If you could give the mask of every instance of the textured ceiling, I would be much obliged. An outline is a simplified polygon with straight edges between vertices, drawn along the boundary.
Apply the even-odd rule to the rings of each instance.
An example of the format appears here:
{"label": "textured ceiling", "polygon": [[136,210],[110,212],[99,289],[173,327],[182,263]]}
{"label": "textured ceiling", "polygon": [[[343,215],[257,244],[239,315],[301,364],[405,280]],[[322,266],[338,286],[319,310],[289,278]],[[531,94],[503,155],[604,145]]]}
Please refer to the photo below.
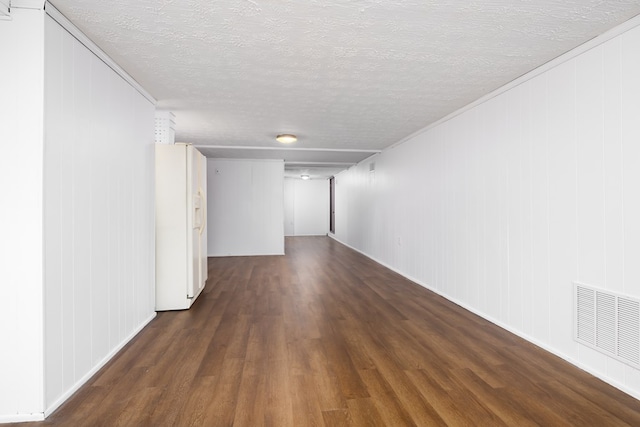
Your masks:
{"label": "textured ceiling", "polygon": [[[300,136],[296,148],[379,150],[391,145],[538,66],[640,13],[639,0],[376,0],[134,0],[50,0],[52,4],[81,29],[158,100],[158,108],[171,111],[176,115],[176,139],[198,145],[279,147],[274,138],[277,133],[294,133]],[[360,152],[361,159],[372,153]],[[239,150],[239,157],[249,151]]]}

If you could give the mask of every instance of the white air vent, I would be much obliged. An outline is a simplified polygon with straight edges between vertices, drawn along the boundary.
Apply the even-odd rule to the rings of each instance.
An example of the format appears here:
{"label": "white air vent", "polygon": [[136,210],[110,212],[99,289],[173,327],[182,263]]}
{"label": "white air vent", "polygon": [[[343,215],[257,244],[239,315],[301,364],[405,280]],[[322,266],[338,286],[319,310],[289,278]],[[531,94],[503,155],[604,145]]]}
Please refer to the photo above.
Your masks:
{"label": "white air vent", "polygon": [[175,144],[175,117],[172,112],[164,111],[156,111],[155,118],[155,142],[158,144]]}
{"label": "white air vent", "polygon": [[595,291],[581,286],[576,286],[576,338],[590,344],[595,345]]}
{"label": "white air vent", "polygon": [[579,342],[618,359],[635,367],[640,367],[640,301],[630,297],[591,287],[575,282],[575,339]]}

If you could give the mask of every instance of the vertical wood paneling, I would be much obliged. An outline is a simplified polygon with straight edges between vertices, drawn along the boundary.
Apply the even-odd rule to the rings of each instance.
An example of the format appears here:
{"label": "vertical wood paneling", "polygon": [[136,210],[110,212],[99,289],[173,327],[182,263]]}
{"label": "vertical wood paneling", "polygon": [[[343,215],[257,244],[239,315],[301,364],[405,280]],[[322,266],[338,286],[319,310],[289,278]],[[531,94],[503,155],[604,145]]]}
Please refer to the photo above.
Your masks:
{"label": "vertical wood paneling", "polygon": [[505,122],[509,106],[503,99],[496,99],[497,109],[497,117],[498,138],[492,143],[496,145],[495,153],[499,161],[499,167],[498,184],[496,190],[499,196],[496,215],[497,214],[499,218],[499,246],[500,282],[499,293],[490,297],[499,299],[500,305],[500,315],[497,319],[503,322],[507,323],[510,308],[509,303],[510,292],[509,271],[509,214],[508,210],[509,190],[509,164],[507,160],[511,142],[508,137],[508,127]]}
{"label": "vertical wood paneling", "polygon": [[521,267],[520,278],[521,284],[522,330],[529,335],[533,333],[533,315],[534,311],[533,302],[533,256],[532,211],[533,185],[534,179],[532,171],[532,161],[534,129],[541,123],[534,123],[534,106],[533,99],[534,84],[537,79],[523,82],[521,96],[522,105],[521,128],[520,164],[521,171],[520,206],[522,240],[521,253]]}
{"label": "vertical wood paneling", "polygon": [[537,339],[544,341],[549,341],[550,316],[549,261],[549,180],[548,159],[549,155],[548,146],[548,83],[547,76],[543,75],[531,81],[531,121],[532,143],[531,147],[532,181],[531,213],[532,219],[532,264],[530,290],[531,294],[529,305],[532,310],[532,329],[530,333]]}
{"label": "vertical wood paneling", "polygon": [[[623,35],[621,39],[621,130],[623,161],[623,206],[624,228],[624,292],[639,297],[640,293],[640,234],[640,177],[640,143],[640,119],[640,78],[640,28],[636,27]],[[625,374],[626,383],[635,390],[640,390],[640,371],[627,367]]]}
{"label": "vertical wood paneling", "polygon": [[284,219],[285,223],[284,228],[284,232],[285,236],[294,236],[295,234],[294,230],[295,214],[294,216],[295,208],[295,190],[294,186],[295,180],[291,178],[284,178]]}
{"label": "vertical wood paneling", "polygon": [[448,249],[447,275],[444,284],[446,292],[458,298],[460,297],[459,291],[460,287],[460,277],[461,273],[458,267],[459,262],[463,255],[459,247],[460,235],[460,230],[463,224],[460,220],[460,204],[461,192],[460,187],[461,173],[460,175],[461,164],[458,160],[460,157],[460,140],[456,138],[450,138],[452,130],[450,123],[447,127],[447,143],[450,147],[447,151],[447,172],[446,181],[450,183],[448,193],[450,196],[447,201],[446,211],[447,221],[447,234],[445,238],[445,244]]}
{"label": "vertical wood paneling", "polygon": [[45,202],[45,254],[47,261],[45,272],[45,316],[47,323],[45,334],[45,404],[47,408],[57,405],[96,369],[154,314],[154,277],[148,262],[154,251],[152,172],[152,147],[154,136],[154,107],[127,83],[54,21],[47,18],[45,86],[47,90],[45,134]]}
{"label": "vertical wood paneling", "polygon": [[507,118],[507,145],[508,155],[507,159],[508,169],[507,211],[508,231],[508,299],[507,322],[518,329],[522,329],[522,297],[523,293],[522,282],[523,247],[522,202],[523,195],[522,182],[522,132],[521,125],[523,121],[522,114],[522,86],[518,86],[508,93],[507,100],[508,109]]}
{"label": "vertical wood paneling", "polygon": [[[60,368],[63,364],[64,357],[62,344],[64,337],[62,318],[64,309],[61,296],[62,282],[62,260],[64,255],[59,246],[45,245],[45,272],[47,272],[47,284],[44,288],[46,309],[45,314],[45,341],[44,346],[47,353],[45,360],[45,371],[47,380],[45,384],[45,400],[48,401],[64,388],[63,382],[64,372]],[[59,204],[59,200],[62,189],[62,162],[60,150],[53,151],[45,148],[45,161],[48,165],[44,170],[47,190],[44,194],[44,207],[48,214],[44,216],[44,228],[51,239],[59,245],[62,240],[62,230],[61,225],[63,216]],[[63,85],[45,85],[45,109],[48,113],[45,117],[45,127],[47,131],[44,143],[47,148],[49,139],[60,140],[65,138],[63,122],[62,94]],[[48,73],[48,78],[54,81],[62,81],[63,68],[59,59],[62,55],[62,35],[54,26],[47,24],[45,28],[46,40],[50,41],[47,52],[45,67]]]}
{"label": "vertical wood paneling", "polygon": [[[78,183],[74,182],[74,169],[76,164],[75,153],[72,145],[76,138],[75,120],[76,114],[73,95],[73,39],[64,35],[59,39],[62,43],[62,55],[60,59],[60,65],[62,69],[62,82],[45,81],[45,87],[54,84],[62,84],[61,98],[62,106],[61,124],[65,130],[59,142],[48,137],[45,151],[54,154],[57,148],[60,152],[61,169],[60,186],[60,196],[59,205],[45,208],[45,217],[49,208],[60,210],[61,217],[59,249],[61,253],[60,297],[62,309],[62,323],[63,339],[61,344],[63,356],[60,368],[63,376],[63,390],[70,389],[74,383],[75,360],[74,343],[74,289],[75,285],[73,259],[75,249],[73,245],[74,239],[74,230],[73,226],[76,213],[73,207],[74,186]],[[45,230],[45,247],[57,245],[47,234],[49,230]],[[48,286],[48,272],[45,272],[45,287]],[[49,160],[45,160],[45,170],[48,166]],[[62,390],[57,390],[56,394],[60,394]],[[48,310],[48,302],[44,310]],[[45,186],[45,192],[50,191]]]}
{"label": "vertical wood paneling", "polygon": [[575,101],[574,70],[576,61],[569,61],[547,72],[549,99],[548,103],[549,173],[549,233],[551,298],[549,304],[550,322],[553,326],[550,331],[550,344],[568,356],[576,356],[577,346],[570,338],[573,332],[572,323],[573,311],[568,309],[572,303],[572,290],[567,284],[576,279],[576,272],[575,184],[576,174],[575,145],[575,122],[573,118]]}
{"label": "vertical wood paneling", "polygon": [[[602,70],[603,78],[602,82],[603,104],[603,147],[604,225],[604,254],[605,282],[602,286],[615,292],[624,293],[624,227],[623,204],[623,164],[621,136],[621,40],[617,38],[602,45]],[[625,378],[626,365],[616,359],[606,359],[606,370],[608,375],[613,378]]]}
{"label": "vertical wood paneling", "polygon": [[640,240],[640,188],[640,143],[640,78],[640,47],[640,28],[636,28],[622,35],[621,58],[621,130],[623,159],[624,213],[624,286],[625,292],[640,296]]}
{"label": "vertical wood paneling", "polygon": [[[94,319],[110,319],[109,300],[109,253],[109,219],[110,215],[109,182],[109,166],[111,162],[111,148],[108,143],[109,133],[109,127],[105,120],[96,120],[93,125],[91,137],[89,142],[93,155],[90,163],[93,170],[91,188],[93,196],[91,206],[91,222],[93,227],[106,232],[92,233],[91,268],[91,281],[92,285],[91,300],[91,308]],[[96,117],[108,117],[108,108],[111,92],[104,88],[105,82],[109,81],[108,76],[110,71],[105,67],[91,67],[91,75],[92,93],[99,93],[103,89],[102,100],[94,105],[94,109]],[[110,322],[103,322],[94,320],[91,325],[92,347],[92,365],[97,364],[110,350],[109,334]]]}
{"label": "vertical wood paneling", "polygon": [[[351,237],[348,230],[349,218],[350,218],[349,213],[350,189],[352,186],[349,181],[353,178],[353,174],[340,174],[340,178],[336,178],[335,182],[336,190],[336,195],[335,193],[336,200],[335,207],[336,211],[335,224],[336,235],[349,241],[351,241]],[[382,226],[387,225],[386,221]],[[380,246],[385,247],[382,244]]]}
{"label": "vertical wood paneling", "polygon": [[603,167],[602,156],[603,152],[602,117],[602,79],[601,48],[596,48],[576,58],[576,109],[575,118],[577,125],[576,141],[577,173],[576,181],[577,201],[576,222],[577,228],[578,270],[578,280],[601,287],[605,282],[604,265],[602,261],[604,257],[604,206]]}
{"label": "vertical wood paneling", "polygon": [[488,310],[487,297],[486,299],[488,286],[486,270],[487,258],[487,252],[485,247],[487,240],[486,226],[487,222],[486,212],[487,186],[486,166],[487,162],[487,153],[483,148],[490,144],[487,137],[489,125],[485,120],[484,110],[479,109],[476,113],[477,124],[481,131],[475,144],[474,156],[475,160],[474,175],[474,180],[476,184],[475,209],[477,213],[478,220],[476,223],[477,231],[477,238],[475,244],[475,258],[476,264],[474,270],[479,285],[476,288],[476,293],[477,305],[484,312]]}
{"label": "vertical wood paneling", "polygon": [[624,253],[623,176],[623,160],[621,132],[621,41],[618,37],[602,46],[603,84],[603,122],[603,143],[604,199],[604,211],[605,239],[604,243],[605,257],[605,282],[603,286],[615,292],[624,292]]}
{"label": "vertical wood paneling", "polygon": [[485,153],[485,160],[480,173],[484,178],[484,195],[483,200],[484,220],[483,224],[484,228],[483,238],[480,245],[483,256],[482,265],[484,269],[485,285],[481,297],[484,301],[485,312],[496,319],[500,319],[500,298],[495,296],[500,295],[501,276],[500,249],[501,224],[500,219],[500,188],[503,182],[501,172],[503,160],[495,142],[500,138],[499,130],[501,124],[497,119],[500,110],[498,103],[493,99],[479,107],[482,111],[481,122],[484,123],[485,134],[480,150]]}
{"label": "vertical wood paneling", "polygon": [[[603,119],[602,106],[603,101],[602,88],[602,62],[601,47],[597,47],[576,58],[576,99],[575,103],[577,172],[576,179],[576,195],[577,207],[576,211],[577,243],[577,281],[603,287],[605,281],[604,230],[604,215],[603,144],[602,123]],[[601,372],[605,370],[606,359],[604,355],[589,348],[580,346],[580,358]]]}
{"label": "vertical wood paneling", "polygon": [[[438,256],[436,252],[438,236],[434,227],[428,227],[427,224],[437,224],[439,221],[437,206],[434,202],[437,198],[435,192],[436,188],[434,184],[427,186],[427,192],[423,200],[422,207],[423,212],[422,216],[424,226],[420,229],[423,246],[423,253],[421,258],[422,268],[421,274],[417,277],[422,277],[434,286],[438,286],[439,282],[437,275],[437,264],[428,260],[436,260]],[[434,183],[438,181],[438,171],[435,162],[439,154],[438,149],[439,145],[437,139],[437,135],[434,136],[435,143],[429,144],[421,144],[424,148],[424,157],[430,159],[430,163],[429,167],[423,169],[425,175],[422,181]]]}
{"label": "vertical wood paneling", "polygon": [[640,289],[640,197],[640,119],[640,29],[635,28],[427,131],[376,157],[376,177],[384,177],[384,187],[371,187],[367,180],[368,169],[360,165],[338,175],[336,237],[428,286],[576,362],[611,381],[640,394],[640,373],[573,341],[573,282],[577,280],[638,296]]}
{"label": "vertical wood paneling", "polygon": [[21,417],[35,419],[42,410],[43,378],[43,329],[45,324],[42,308],[44,294],[42,279],[44,265],[42,244],[43,210],[43,109],[44,32],[42,11],[12,8],[10,21],[0,23],[0,49],[2,53],[0,76],[3,86],[0,102],[0,141],[2,141],[3,153],[0,157],[0,193],[3,197],[0,212],[0,252],[3,256],[0,266],[0,338],[0,420],[7,421]]}
{"label": "vertical wood paneling", "polygon": [[472,241],[472,219],[471,204],[470,200],[472,195],[470,190],[471,184],[471,172],[470,168],[471,160],[471,153],[474,135],[471,133],[474,128],[474,111],[464,117],[463,130],[462,138],[455,140],[458,147],[458,158],[456,163],[459,168],[458,173],[459,182],[457,191],[459,204],[456,208],[456,223],[459,227],[456,232],[457,242],[457,251],[461,255],[455,268],[459,273],[459,278],[457,291],[460,298],[472,299],[471,281],[474,279],[471,277]]}
{"label": "vertical wood paneling", "polygon": [[208,199],[208,250],[210,256],[284,254],[284,162],[276,161],[211,159],[208,162],[208,180],[207,185]]}
{"label": "vertical wood paneling", "polygon": [[69,150],[74,152],[72,205],[73,215],[73,269],[74,285],[73,303],[74,371],[70,374],[71,385],[91,369],[91,348],[92,344],[91,325],[92,321],[91,276],[92,228],[90,207],[92,202],[91,191],[92,172],[91,163],[91,148],[90,144],[92,123],[91,105],[93,96],[91,84],[91,60],[93,55],[76,41],[73,45],[73,85],[72,94],[74,109],[73,122],[70,127],[76,131],[72,139],[68,140]]}

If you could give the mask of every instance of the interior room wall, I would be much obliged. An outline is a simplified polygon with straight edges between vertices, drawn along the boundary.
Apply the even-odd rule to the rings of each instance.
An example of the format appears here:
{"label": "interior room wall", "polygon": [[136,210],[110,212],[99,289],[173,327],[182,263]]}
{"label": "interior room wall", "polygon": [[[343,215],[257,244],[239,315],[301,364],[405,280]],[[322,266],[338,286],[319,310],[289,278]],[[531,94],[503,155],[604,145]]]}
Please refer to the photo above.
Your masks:
{"label": "interior room wall", "polygon": [[294,226],[295,216],[295,205],[294,188],[295,180],[290,178],[285,177],[284,182],[284,232],[285,236],[295,236]]}
{"label": "interior room wall", "polygon": [[45,408],[49,411],[61,403],[155,316],[154,159],[154,105],[48,15],[45,27],[45,81],[44,235],[45,249]]}
{"label": "interior room wall", "polygon": [[329,227],[329,184],[327,179],[316,179],[306,180],[291,178],[285,178],[284,194],[285,200],[285,235],[294,236],[303,236],[326,235]]}
{"label": "interior room wall", "polygon": [[207,172],[207,190],[208,248],[209,256],[282,255],[284,250],[284,162],[271,160],[208,159]]}
{"label": "interior room wall", "polygon": [[11,20],[0,23],[0,45],[3,55],[0,78],[7,83],[0,98],[0,115],[6,119],[0,127],[0,140],[6,141],[4,155],[0,157],[0,189],[4,202],[0,215],[1,252],[7,257],[0,265],[0,329],[3,345],[0,357],[0,422],[42,419],[68,397],[154,316],[153,154],[154,106],[45,13],[42,9],[12,8]]}
{"label": "interior room wall", "polygon": [[44,152],[43,142],[44,12],[14,9],[11,20],[0,21],[0,50],[2,57],[0,76],[3,88],[0,97],[0,116],[2,120],[0,131],[3,153],[0,157],[0,194],[2,206],[0,210],[0,279],[0,336],[2,340],[0,352],[0,422],[10,421],[18,417],[22,419],[40,419],[43,411],[43,289],[42,285],[43,263],[42,223],[43,219],[43,174],[42,167]]}
{"label": "interior room wall", "polygon": [[[639,398],[640,370],[577,343],[573,338],[573,285],[575,281],[640,298],[640,163],[640,28],[636,27],[581,53],[566,56],[566,60],[427,130],[337,176],[336,238],[459,304],[557,354]],[[370,162],[375,162],[375,172],[370,172]]]}

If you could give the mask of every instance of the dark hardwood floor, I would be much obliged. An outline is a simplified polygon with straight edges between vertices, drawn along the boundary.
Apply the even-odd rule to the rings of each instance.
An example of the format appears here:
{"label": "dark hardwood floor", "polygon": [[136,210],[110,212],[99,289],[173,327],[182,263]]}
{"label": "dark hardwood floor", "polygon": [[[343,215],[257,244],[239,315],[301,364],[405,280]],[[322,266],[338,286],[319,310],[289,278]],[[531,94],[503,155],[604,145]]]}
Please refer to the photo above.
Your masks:
{"label": "dark hardwood floor", "polygon": [[286,239],[287,256],[214,258],[209,260],[210,278],[204,293],[189,311],[161,313],[98,374],[44,422],[22,425],[100,426],[434,426],[589,426],[640,425],[640,402],[575,367],[365,258],[325,236]]}

